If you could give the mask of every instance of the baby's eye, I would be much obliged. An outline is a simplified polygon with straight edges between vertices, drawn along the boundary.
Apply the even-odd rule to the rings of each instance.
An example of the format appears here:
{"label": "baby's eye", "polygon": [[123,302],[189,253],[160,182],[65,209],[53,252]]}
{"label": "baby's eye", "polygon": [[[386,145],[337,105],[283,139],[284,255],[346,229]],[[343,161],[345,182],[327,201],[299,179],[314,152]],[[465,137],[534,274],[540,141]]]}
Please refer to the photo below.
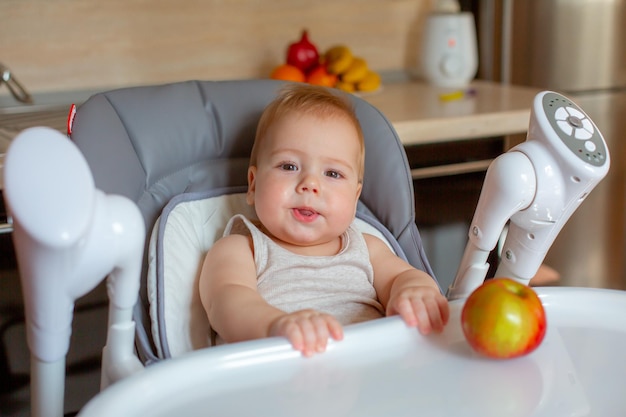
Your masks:
{"label": "baby's eye", "polygon": [[297,166],[295,164],[291,163],[281,163],[280,166],[281,169],[287,171],[295,171],[297,170]]}
{"label": "baby's eye", "polygon": [[343,176],[340,172],[332,170],[330,170],[326,172],[326,176],[336,179],[339,179],[343,177]]}

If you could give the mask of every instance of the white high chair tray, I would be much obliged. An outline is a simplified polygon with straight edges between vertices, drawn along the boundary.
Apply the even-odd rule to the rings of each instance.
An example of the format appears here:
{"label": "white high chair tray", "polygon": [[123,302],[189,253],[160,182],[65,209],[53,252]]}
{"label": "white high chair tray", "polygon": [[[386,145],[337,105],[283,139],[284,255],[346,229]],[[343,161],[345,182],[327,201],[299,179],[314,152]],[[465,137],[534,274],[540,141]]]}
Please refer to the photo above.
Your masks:
{"label": "white high chair tray", "polygon": [[609,416],[626,415],[626,292],[576,288],[538,288],[538,292],[546,309],[548,324],[546,337],[540,347],[529,355],[511,360],[490,360],[473,352],[463,337],[460,325],[461,300],[452,302],[450,323],[442,334],[423,337],[414,329],[408,329],[397,316],[346,327],[344,341],[330,344],[327,353],[304,359],[282,339],[275,338],[211,348],[158,364],[112,386],[95,397],[80,413],[80,417],[113,416],[290,416],[462,416]]}

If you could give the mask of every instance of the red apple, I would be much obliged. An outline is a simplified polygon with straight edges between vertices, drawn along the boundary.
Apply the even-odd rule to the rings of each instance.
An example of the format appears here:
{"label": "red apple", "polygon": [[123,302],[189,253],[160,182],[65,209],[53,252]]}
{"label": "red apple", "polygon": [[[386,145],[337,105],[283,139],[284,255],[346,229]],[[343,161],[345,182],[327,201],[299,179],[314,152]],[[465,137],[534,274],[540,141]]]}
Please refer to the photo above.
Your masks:
{"label": "red apple", "polygon": [[467,341],[474,350],[488,357],[501,359],[510,358],[526,355],[538,347],[544,338],[546,330],[546,318],[544,309],[535,291],[528,286],[508,278],[496,278],[487,281],[470,294],[463,307],[461,316],[462,328]]}

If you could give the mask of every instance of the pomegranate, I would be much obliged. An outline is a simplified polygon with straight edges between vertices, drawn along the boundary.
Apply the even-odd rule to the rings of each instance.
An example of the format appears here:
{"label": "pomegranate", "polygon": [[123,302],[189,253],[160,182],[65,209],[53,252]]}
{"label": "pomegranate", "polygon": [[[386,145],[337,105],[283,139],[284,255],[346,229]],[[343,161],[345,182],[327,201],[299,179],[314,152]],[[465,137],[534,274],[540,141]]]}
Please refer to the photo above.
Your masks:
{"label": "pomegranate", "polygon": [[319,61],[319,54],[316,46],[309,41],[307,30],[303,30],[302,35],[300,40],[289,45],[287,52],[287,64],[292,65],[306,72],[317,65]]}

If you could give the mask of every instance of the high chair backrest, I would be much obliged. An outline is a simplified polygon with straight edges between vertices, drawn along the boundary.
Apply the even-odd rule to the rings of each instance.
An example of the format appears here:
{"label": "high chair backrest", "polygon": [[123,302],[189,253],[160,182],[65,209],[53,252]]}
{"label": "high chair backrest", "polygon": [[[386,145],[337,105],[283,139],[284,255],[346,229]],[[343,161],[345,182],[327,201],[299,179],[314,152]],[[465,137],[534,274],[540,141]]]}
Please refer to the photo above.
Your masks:
{"label": "high chair backrest", "polygon": [[[224,187],[245,186],[249,155],[254,139],[257,122],[264,108],[276,95],[283,82],[271,80],[238,80],[234,81],[191,81],[162,85],[127,88],[96,94],[78,108],[72,127],[71,137],[83,153],[92,171],[97,188],[107,193],[123,195],[136,202],[144,217],[148,240],[154,224],[166,204],[177,195]],[[414,199],[411,174],[403,147],[390,122],[375,108],[361,98],[351,96],[364,134],[366,149],[365,175],[359,210],[374,216],[392,233],[412,265],[433,275],[424,253],[415,222]],[[149,349],[140,352],[146,362],[157,359],[149,335],[148,305],[145,282],[142,287],[136,311],[139,341]]]}

